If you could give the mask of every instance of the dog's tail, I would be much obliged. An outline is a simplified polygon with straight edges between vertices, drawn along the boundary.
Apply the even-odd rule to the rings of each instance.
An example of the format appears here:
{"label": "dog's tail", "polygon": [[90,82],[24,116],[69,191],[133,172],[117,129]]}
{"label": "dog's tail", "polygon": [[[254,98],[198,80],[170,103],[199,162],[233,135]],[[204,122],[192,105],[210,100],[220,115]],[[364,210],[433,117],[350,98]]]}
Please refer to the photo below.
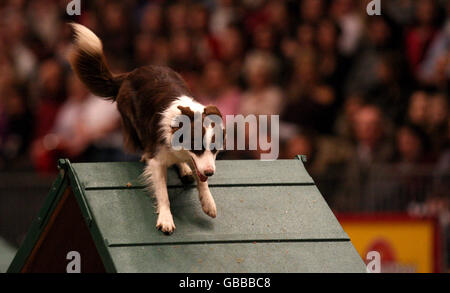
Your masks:
{"label": "dog's tail", "polygon": [[82,25],[74,23],[69,23],[75,33],[74,46],[69,56],[69,61],[73,70],[79,78],[93,94],[115,101],[117,95],[122,82],[124,80],[125,74],[113,75],[109,69],[103,51],[102,41],[90,30],[86,27]]}

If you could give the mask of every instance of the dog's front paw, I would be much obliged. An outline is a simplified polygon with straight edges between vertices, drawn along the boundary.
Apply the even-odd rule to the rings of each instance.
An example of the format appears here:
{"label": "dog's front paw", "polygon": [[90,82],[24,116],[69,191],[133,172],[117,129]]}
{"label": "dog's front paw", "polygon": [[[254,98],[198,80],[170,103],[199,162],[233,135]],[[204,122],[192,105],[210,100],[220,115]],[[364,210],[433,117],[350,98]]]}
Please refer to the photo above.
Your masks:
{"label": "dog's front paw", "polygon": [[189,175],[185,175],[180,178],[183,184],[186,185],[192,184],[195,180],[195,177],[191,174]]}
{"label": "dog's front paw", "polygon": [[216,204],[215,204],[214,200],[210,195],[209,197],[203,198],[201,201],[202,206],[202,210],[209,216],[213,218],[216,218],[217,214]]}
{"label": "dog's front paw", "polygon": [[173,218],[170,212],[169,213],[165,212],[166,213],[160,213],[158,216],[157,222],[156,224],[156,228],[167,234],[172,234],[175,229],[176,228],[174,223]]}
{"label": "dog's front paw", "polygon": [[187,185],[192,184],[195,180],[192,169],[189,167],[187,163],[181,163],[177,164],[178,169],[178,173],[181,180],[183,184]]}

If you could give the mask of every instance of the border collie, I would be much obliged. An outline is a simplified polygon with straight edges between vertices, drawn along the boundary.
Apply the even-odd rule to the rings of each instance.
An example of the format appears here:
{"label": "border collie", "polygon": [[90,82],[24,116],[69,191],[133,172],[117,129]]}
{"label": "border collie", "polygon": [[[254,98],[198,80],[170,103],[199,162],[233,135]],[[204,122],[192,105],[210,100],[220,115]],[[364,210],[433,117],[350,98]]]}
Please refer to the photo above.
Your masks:
{"label": "border collie", "polygon": [[[208,147],[214,139],[213,129],[214,125],[206,128],[202,123],[202,148],[198,150],[178,149],[173,148],[172,142],[173,134],[178,128],[173,126],[173,120],[180,115],[186,115],[193,122],[196,115],[202,116],[202,121],[209,115],[215,115],[222,116],[218,108],[212,105],[205,106],[195,101],[190,93],[186,84],[180,75],[167,67],[149,65],[138,68],[130,72],[121,74],[113,74],[108,68],[104,54],[101,40],[89,29],[79,24],[71,23],[75,35],[73,48],[69,56],[70,63],[75,73],[91,92],[108,100],[117,102],[117,107],[121,115],[123,127],[125,148],[131,151],[143,151],[142,159],[146,164],[143,175],[147,185],[153,189],[156,200],[156,208],[158,215],[156,228],[167,234],[173,233],[175,226],[171,212],[166,182],[168,166],[176,165],[183,183],[197,181],[197,187],[203,211],[214,219],[217,214],[216,205],[208,186],[207,179],[215,173],[215,161],[218,150]],[[224,128],[223,123],[219,127]]]}

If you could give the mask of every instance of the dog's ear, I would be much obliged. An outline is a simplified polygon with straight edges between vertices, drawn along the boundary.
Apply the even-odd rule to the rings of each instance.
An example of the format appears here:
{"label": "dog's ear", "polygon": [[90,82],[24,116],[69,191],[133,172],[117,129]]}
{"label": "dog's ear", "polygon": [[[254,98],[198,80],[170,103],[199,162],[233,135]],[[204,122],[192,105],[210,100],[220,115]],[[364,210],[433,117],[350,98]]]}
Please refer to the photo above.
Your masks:
{"label": "dog's ear", "polygon": [[220,111],[216,106],[212,105],[209,105],[205,107],[202,115],[203,117],[203,119],[208,116],[211,115],[215,115],[219,116],[222,120],[221,127],[222,125],[223,133],[223,147],[225,150],[226,140],[226,133],[225,122],[223,121],[223,117]]}
{"label": "dog's ear", "polygon": [[189,108],[191,107],[188,107],[178,106],[178,108],[181,112],[182,115],[185,115],[189,117],[192,122],[194,119],[194,112]]}
{"label": "dog's ear", "polygon": [[[202,115],[202,116],[203,121],[207,116],[211,115],[215,115],[220,117],[222,121],[222,127],[224,123],[222,115],[220,111],[216,106],[212,105],[209,105],[205,107],[203,112]],[[213,124],[214,126],[214,123]]]}
{"label": "dog's ear", "polygon": [[[194,121],[194,112],[188,107],[178,106],[177,108],[181,111],[181,115],[184,115],[188,117],[192,121]],[[172,125],[172,133],[173,133],[180,129],[183,126],[177,127],[173,127]]]}
{"label": "dog's ear", "polygon": [[215,106],[213,105],[209,105],[205,107],[203,113],[203,117],[205,117],[209,115],[216,115],[221,117],[222,118],[223,118],[221,113],[219,109]]}

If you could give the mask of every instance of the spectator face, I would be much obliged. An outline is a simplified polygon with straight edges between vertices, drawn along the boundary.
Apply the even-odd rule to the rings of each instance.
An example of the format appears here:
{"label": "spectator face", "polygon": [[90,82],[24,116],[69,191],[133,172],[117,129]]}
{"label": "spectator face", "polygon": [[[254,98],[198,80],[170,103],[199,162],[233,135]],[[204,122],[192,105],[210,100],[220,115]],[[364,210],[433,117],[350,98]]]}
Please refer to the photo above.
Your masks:
{"label": "spectator face", "polygon": [[24,20],[22,15],[18,13],[13,13],[8,17],[4,19],[5,23],[5,38],[8,42],[9,43],[14,43],[20,41],[24,36],[26,32],[26,28]]}
{"label": "spectator face", "polygon": [[108,3],[104,9],[104,18],[105,18],[104,22],[109,30],[112,31],[118,31],[122,29],[126,24],[125,25],[124,9],[120,4],[111,2],[109,3]]}
{"label": "spectator face", "polygon": [[165,39],[161,38],[158,38],[154,43],[155,48],[153,61],[155,65],[165,65],[167,64],[169,59],[170,51],[168,43]]}
{"label": "spectator face", "polygon": [[394,80],[394,76],[392,64],[390,63],[388,59],[384,58],[383,59],[379,61],[376,67],[376,71],[377,75],[379,81],[383,83],[388,83]]}
{"label": "spectator face", "polygon": [[210,61],[210,62],[206,64],[204,71],[204,83],[207,88],[212,91],[216,91],[222,89],[225,85],[226,75],[225,77],[224,67],[220,62],[214,61]]}
{"label": "spectator face", "polygon": [[169,27],[172,32],[182,30],[185,28],[186,24],[186,16],[187,12],[186,9],[183,5],[179,4],[175,4],[171,6],[170,6],[167,13],[168,23],[169,21]]}
{"label": "spectator face", "polygon": [[259,25],[255,30],[255,31],[253,35],[254,39],[253,38],[254,45],[256,48],[264,50],[272,50],[274,46],[274,37],[273,32],[270,26],[266,25]]}
{"label": "spectator face", "polygon": [[337,32],[336,28],[334,25],[331,21],[325,20],[320,23],[317,34],[318,45],[321,50],[327,52],[336,50]]}
{"label": "spectator face", "polygon": [[305,155],[309,158],[311,158],[313,151],[313,145],[311,140],[308,136],[302,135],[297,135],[289,140],[286,146],[286,149],[285,156],[287,159],[291,159],[300,154]]}
{"label": "spectator face", "polygon": [[160,6],[158,5],[148,5],[144,10],[141,21],[140,26],[141,31],[146,32],[144,31],[159,32],[161,29],[162,15],[162,11]]}
{"label": "spectator face", "polygon": [[242,56],[243,48],[243,43],[241,35],[239,31],[234,28],[228,28],[219,36],[220,50],[220,54],[222,59],[226,61],[232,61],[238,59]]}
{"label": "spectator face", "polygon": [[448,118],[448,102],[444,95],[436,95],[431,98],[430,99],[428,103],[427,114],[427,119],[429,124],[432,128],[440,126],[445,124]]}
{"label": "spectator face", "polygon": [[10,117],[11,116],[20,115],[24,113],[26,108],[23,97],[19,95],[16,91],[12,90],[8,92],[8,96],[6,99],[6,111]]}
{"label": "spectator face", "polygon": [[250,88],[257,89],[259,89],[264,88],[267,84],[268,78],[268,74],[264,67],[262,66],[256,66],[252,68],[248,72],[247,76],[249,76],[247,78]]}
{"label": "spectator face", "polygon": [[80,80],[72,73],[67,79],[67,82],[68,94],[70,98],[81,101],[88,97],[89,92]]}
{"label": "spectator face", "polygon": [[176,60],[190,60],[192,57],[192,49],[190,39],[185,33],[180,32],[175,35],[172,39],[171,45],[172,53],[172,57]]}
{"label": "spectator face", "polygon": [[448,51],[441,56],[437,58],[435,71],[432,82],[436,85],[438,86],[443,85],[443,87],[446,87],[449,79],[450,71],[449,72],[450,64],[450,51]]}
{"label": "spectator face", "polygon": [[346,101],[345,104],[345,117],[346,115],[348,121],[353,122],[355,117],[355,116],[363,106],[363,99],[359,96],[355,95],[353,96],[349,96]]}
{"label": "spectator face", "polygon": [[289,18],[286,9],[284,2],[285,1],[271,1],[267,4],[266,9],[265,9],[268,15],[269,20],[268,21],[272,27],[276,28],[278,30],[282,30],[286,28],[288,24],[287,22]]}
{"label": "spectator face", "polygon": [[205,31],[207,30],[208,22],[208,15],[206,9],[201,5],[193,5],[189,12],[189,21],[188,23],[193,31]]}
{"label": "spectator face", "polygon": [[313,85],[316,84],[317,78],[317,67],[314,61],[314,55],[306,54],[304,55],[299,55],[296,60],[295,67],[296,76],[295,81],[296,82],[309,85]]}
{"label": "spectator face", "polygon": [[428,98],[425,92],[417,92],[412,95],[409,106],[408,115],[410,122],[414,123],[416,125],[422,125],[425,123],[427,114],[427,104],[428,104],[427,100]]}
{"label": "spectator face", "polygon": [[397,148],[400,154],[402,161],[414,162],[419,158],[422,152],[423,147],[420,139],[409,127],[403,127],[398,130],[396,139],[397,143]]}
{"label": "spectator face", "polygon": [[135,57],[140,65],[148,65],[151,61],[154,55],[153,53],[154,51],[154,45],[155,43],[151,36],[150,36],[146,34],[141,34],[136,37],[135,46]]}
{"label": "spectator face", "polygon": [[381,119],[381,112],[377,107],[373,106],[365,106],[356,113],[355,118],[355,122],[354,127],[356,139],[360,143],[370,147],[375,147],[378,143],[382,136]]}
{"label": "spectator face", "polygon": [[314,46],[315,38],[315,32],[314,27],[308,24],[304,23],[304,24],[299,25],[297,29],[297,38],[300,47],[309,48]]}
{"label": "spectator face", "polygon": [[333,103],[335,99],[335,95],[334,91],[331,87],[322,85],[316,87],[312,95],[312,99],[313,99],[315,103],[325,106],[329,106]]}
{"label": "spectator face", "polygon": [[352,0],[333,0],[335,1],[331,1],[330,13],[334,16],[339,18],[339,17],[343,16],[352,11],[353,7],[354,7],[354,3],[352,3]]}
{"label": "spectator face", "polygon": [[276,68],[276,62],[273,56],[269,54],[257,52],[247,56],[245,66],[246,78],[250,88],[255,90],[262,89],[269,85],[270,85],[272,76]]}
{"label": "spectator face", "polygon": [[367,33],[367,35],[369,38],[372,44],[376,46],[385,46],[389,39],[391,35],[391,31],[390,28],[384,19],[380,17],[373,16],[371,19]]}
{"label": "spectator face", "polygon": [[44,93],[52,95],[57,94],[60,88],[61,84],[61,80],[62,70],[59,64],[54,60],[48,60],[42,64],[39,70],[40,84]]}
{"label": "spectator face", "polygon": [[302,20],[307,21],[313,23],[317,23],[318,21],[322,16],[324,12],[324,4],[322,0],[302,0],[300,7],[301,11],[301,16]]}
{"label": "spectator face", "polygon": [[419,0],[418,2],[417,0],[416,13],[416,17],[420,25],[428,25],[432,24],[435,14],[435,1],[433,0]]}

